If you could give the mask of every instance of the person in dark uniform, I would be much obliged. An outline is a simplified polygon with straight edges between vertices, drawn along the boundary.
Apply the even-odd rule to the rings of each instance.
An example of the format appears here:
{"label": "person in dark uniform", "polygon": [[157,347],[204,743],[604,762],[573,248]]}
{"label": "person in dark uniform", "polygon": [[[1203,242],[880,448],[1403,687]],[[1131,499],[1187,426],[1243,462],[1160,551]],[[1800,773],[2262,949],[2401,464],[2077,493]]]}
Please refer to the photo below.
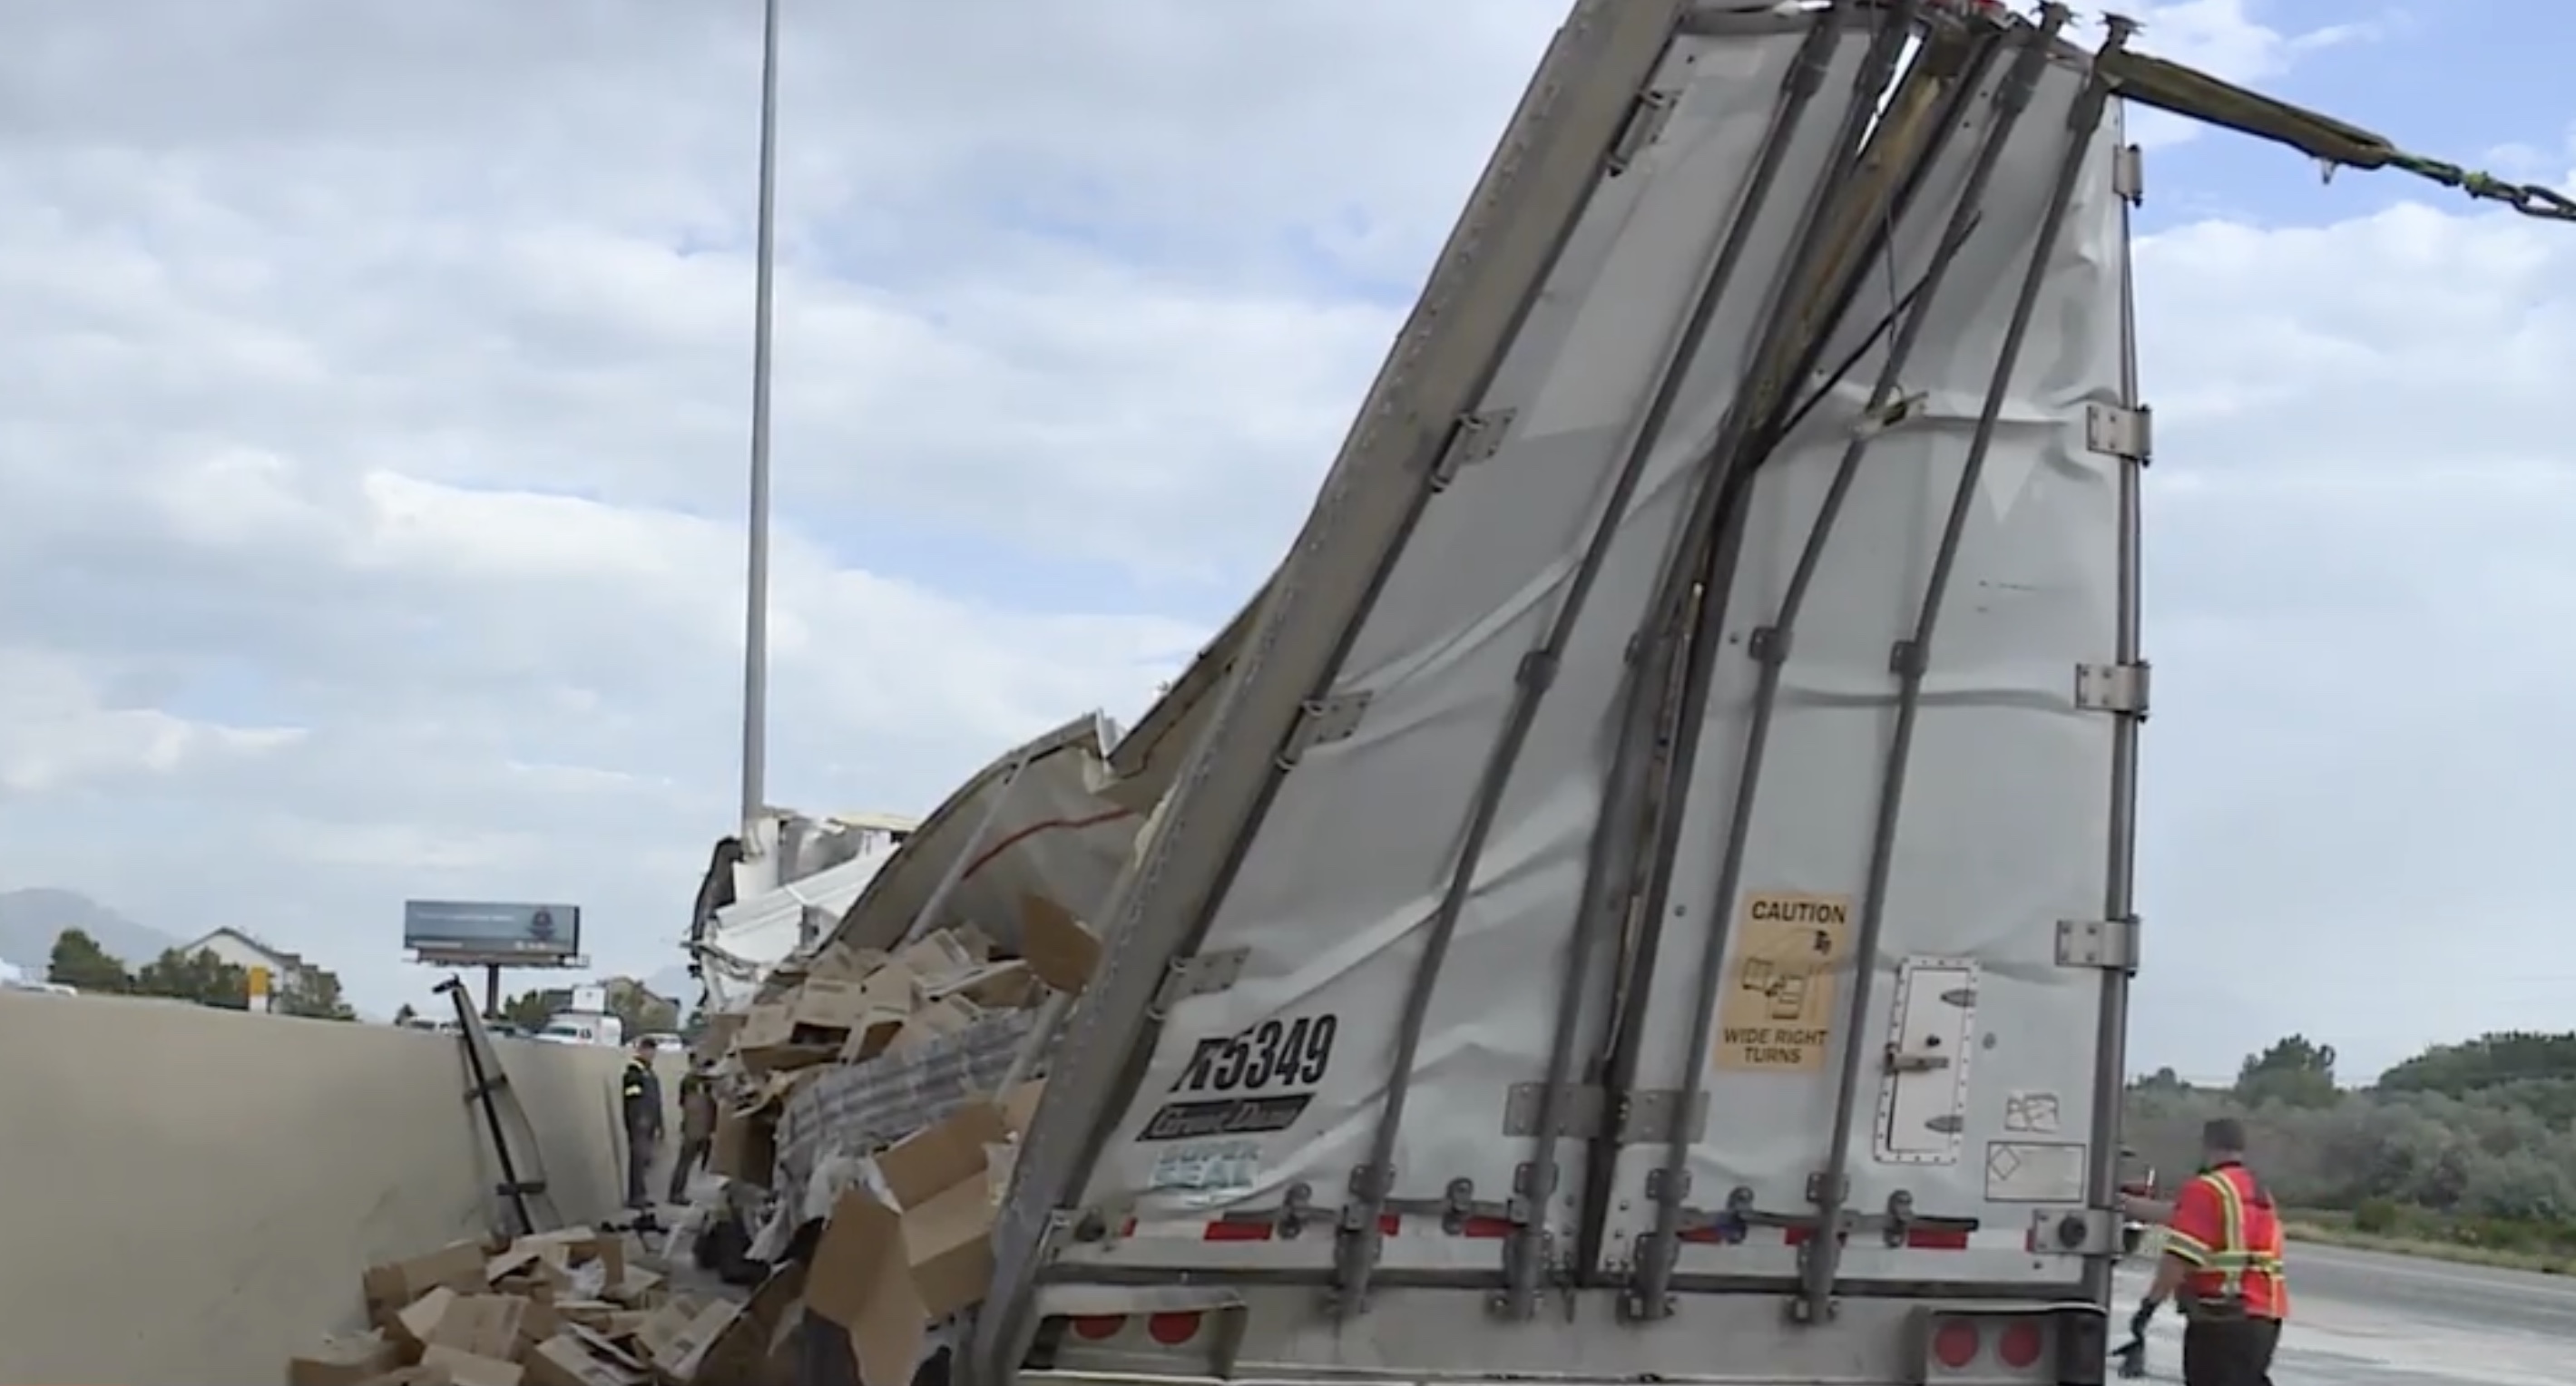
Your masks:
{"label": "person in dark uniform", "polygon": [[664,1133],[662,1093],[653,1064],[656,1048],[650,1039],[640,1038],[634,1042],[621,1084],[621,1107],[627,1138],[627,1161],[626,1198],[629,1207],[641,1209],[649,1206],[649,1173]]}
{"label": "person in dark uniform", "polygon": [[669,1203],[685,1203],[688,1181],[695,1168],[708,1156],[716,1117],[716,1103],[712,1079],[704,1066],[693,1064],[681,1081],[679,1096],[682,1128],[679,1148],[669,1184]]}
{"label": "person in dark uniform", "polygon": [[2142,1325],[2164,1301],[2176,1301],[2185,1316],[2182,1373],[2187,1386],[2269,1386],[2269,1369],[2288,1310],[2282,1220],[2270,1194],[2244,1163],[2246,1139],[2241,1122],[2223,1117],[2205,1124],[2203,1135],[2205,1167],[2178,1194],[2171,1207],[2157,1274],[2138,1318]]}

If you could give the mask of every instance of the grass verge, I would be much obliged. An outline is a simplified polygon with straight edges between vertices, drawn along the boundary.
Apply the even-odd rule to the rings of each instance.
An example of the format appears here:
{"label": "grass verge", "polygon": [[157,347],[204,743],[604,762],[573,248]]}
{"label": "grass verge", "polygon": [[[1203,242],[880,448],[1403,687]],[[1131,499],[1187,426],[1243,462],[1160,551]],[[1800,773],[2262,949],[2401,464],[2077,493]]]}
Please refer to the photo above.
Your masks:
{"label": "grass verge", "polygon": [[[2564,1248],[2501,1247],[2474,1243],[2437,1235],[2381,1234],[2356,1230],[2349,1214],[2322,1212],[2299,1212],[2288,1215],[2284,1227],[2291,1240],[2389,1253],[2462,1264],[2521,1270],[2553,1275],[2576,1275],[2576,1251]],[[2291,1273],[2294,1294],[2297,1270],[2293,1259]]]}

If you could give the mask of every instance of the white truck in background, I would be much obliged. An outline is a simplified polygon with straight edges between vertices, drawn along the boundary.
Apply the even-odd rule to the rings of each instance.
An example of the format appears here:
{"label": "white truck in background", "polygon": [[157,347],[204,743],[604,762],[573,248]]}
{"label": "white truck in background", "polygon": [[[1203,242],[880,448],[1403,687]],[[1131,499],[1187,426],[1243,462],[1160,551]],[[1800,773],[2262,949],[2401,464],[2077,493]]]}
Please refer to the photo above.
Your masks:
{"label": "white truck in background", "polygon": [[2127,221],[2139,165],[2096,68],[2058,29],[1982,6],[1581,0],[1553,44],[1381,375],[1102,931],[1113,946],[1064,1037],[995,1237],[994,1289],[951,1367],[970,1386],[1224,1378],[1290,1381],[2101,1382],[2120,1233],[2118,1104],[2136,927],[2130,904],[2136,744],[2147,684],[2138,644],[2138,484],[2148,421],[2134,382]]}

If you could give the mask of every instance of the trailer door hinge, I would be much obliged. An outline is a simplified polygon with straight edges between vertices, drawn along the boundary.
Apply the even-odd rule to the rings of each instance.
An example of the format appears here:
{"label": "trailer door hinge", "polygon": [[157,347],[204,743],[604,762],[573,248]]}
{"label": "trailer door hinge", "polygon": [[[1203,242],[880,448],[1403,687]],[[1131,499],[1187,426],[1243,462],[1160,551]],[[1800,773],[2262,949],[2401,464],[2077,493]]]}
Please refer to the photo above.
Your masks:
{"label": "trailer door hinge", "polygon": [[1434,491],[1443,490],[1465,469],[1490,459],[1500,448],[1516,416],[1516,410],[1500,409],[1462,416],[1455,422],[1429,475],[1429,485]]}
{"label": "trailer door hinge", "polygon": [[1308,750],[1343,740],[1355,733],[1373,695],[1365,690],[1306,700],[1276,760],[1277,767],[1283,771],[1293,769]]}
{"label": "trailer door hinge", "polygon": [[2087,405],[2086,440],[2089,451],[2144,465],[2149,460],[2152,450],[2152,410],[2146,405],[2131,407],[2096,402]]}
{"label": "trailer door hinge", "polygon": [[2143,718],[2148,714],[2151,697],[2151,670],[2147,661],[2126,664],[2110,663],[2080,664],[2076,667],[2074,699],[2079,710],[2117,713]]}
{"label": "trailer door hinge", "polygon": [[2116,195],[2132,205],[2143,205],[2143,160],[2141,147],[2135,144],[2125,144],[2115,148],[2113,156],[2113,189]]}
{"label": "trailer door hinge", "polygon": [[2059,920],[2056,926],[2055,959],[2060,967],[2100,969],[2134,973],[2140,964],[2141,921],[2134,917],[2115,920]]}
{"label": "trailer door hinge", "polygon": [[1661,90],[1649,90],[1637,97],[1623,126],[1608,152],[1605,163],[1608,175],[1614,177],[1625,173],[1636,159],[1659,138],[1678,103],[1677,93]]}
{"label": "trailer door hinge", "polygon": [[1154,1012],[1157,1017],[1166,1016],[1180,1002],[1200,996],[1223,992],[1237,981],[1248,958],[1248,948],[1233,947],[1171,960],[1167,965],[1164,978],[1155,995]]}

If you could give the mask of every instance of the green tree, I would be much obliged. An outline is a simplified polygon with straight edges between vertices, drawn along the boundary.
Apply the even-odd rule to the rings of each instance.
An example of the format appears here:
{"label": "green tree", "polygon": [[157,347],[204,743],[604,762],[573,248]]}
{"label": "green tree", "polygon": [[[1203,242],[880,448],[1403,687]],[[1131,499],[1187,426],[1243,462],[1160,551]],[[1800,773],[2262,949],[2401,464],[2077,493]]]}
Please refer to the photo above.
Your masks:
{"label": "green tree", "polygon": [[2276,1042],[2260,1054],[2246,1057],[2233,1091],[2237,1101],[2252,1108],[2269,1102],[2304,1108],[2332,1106],[2341,1096],[2334,1074],[2336,1055],[2333,1046],[2315,1044],[2302,1035],[2294,1034]]}
{"label": "green tree", "polygon": [[278,1013],[308,1018],[348,1021],[356,1019],[354,1011],[345,1001],[340,980],[334,973],[326,969],[312,968],[301,973],[292,985],[281,988],[273,998],[273,1007]]}
{"label": "green tree", "polygon": [[2383,1073],[2375,1086],[2384,1091],[2429,1092],[2454,1097],[2527,1083],[2549,1083],[2576,1079],[2576,1033],[2499,1032],[2456,1044],[2433,1046]]}
{"label": "green tree", "polygon": [[418,1013],[410,1003],[402,1003],[393,1016],[393,1023],[398,1026],[410,1026],[419,1019]]}
{"label": "green tree", "polygon": [[629,1039],[645,1034],[669,1033],[677,1029],[679,1016],[678,1003],[652,992],[632,978],[610,978],[602,984],[607,1012],[618,1019]]}
{"label": "green tree", "polygon": [[124,962],[110,954],[86,931],[70,927],[59,934],[51,949],[47,973],[49,983],[87,992],[128,993],[135,989],[135,979]]}
{"label": "green tree", "polygon": [[510,998],[502,1006],[500,1020],[531,1032],[541,1030],[553,1017],[553,1008],[542,991],[529,991]]}
{"label": "green tree", "polygon": [[248,1006],[248,979],[246,969],[224,961],[211,950],[201,949],[190,955],[178,949],[168,949],[141,970],[136,976],[136,990],[142,994],[182,1000],[219,1008],[246,1010]]}

